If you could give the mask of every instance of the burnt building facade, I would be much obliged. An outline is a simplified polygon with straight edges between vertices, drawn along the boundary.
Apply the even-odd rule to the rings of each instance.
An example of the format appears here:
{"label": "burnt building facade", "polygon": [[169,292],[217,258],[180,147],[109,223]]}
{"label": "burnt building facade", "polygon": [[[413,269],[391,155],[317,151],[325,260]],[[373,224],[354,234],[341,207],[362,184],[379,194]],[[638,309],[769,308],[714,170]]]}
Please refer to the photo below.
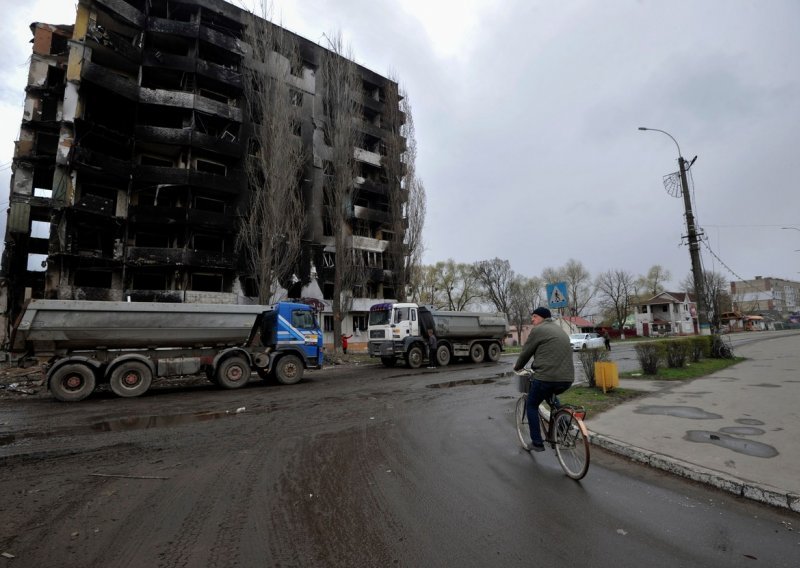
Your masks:
{"label": "burnt building facade", "polygon": [[[2,307],[10,325],[28,298],[237,303],[252,301],[252,292],[235,249],[237,229],[248,204],[246,165],[248,120],[242,73],[251,49],[246,40],[247,12],[220,0],[79,0],[74,25],[32,24],[33,49],[22,124],[13,162],[8,219],[2,265]],[[363,298],[393,298],[391,262],[386,254],[391,236],[391,193],[403,191],[397,176],[386,176],[384,137],[399,130],[397,83],[358,65],[361,87],[358,123],[363,147],[354,149],[358,165],[349,224],[357,254],[371,275],[353,294]],[[336,252],[326,226],[321,195],[325,177],[325,138],[318,131],[324,119],[317,71],[325,48],[293,34],[303,64],[292,75],[292,88],[301,118],[294,135],[301,137],[307,156],[301,183],[305,220],[303,249],[289,297],[298,297],[315,288],[323,300],[330,297]]]}

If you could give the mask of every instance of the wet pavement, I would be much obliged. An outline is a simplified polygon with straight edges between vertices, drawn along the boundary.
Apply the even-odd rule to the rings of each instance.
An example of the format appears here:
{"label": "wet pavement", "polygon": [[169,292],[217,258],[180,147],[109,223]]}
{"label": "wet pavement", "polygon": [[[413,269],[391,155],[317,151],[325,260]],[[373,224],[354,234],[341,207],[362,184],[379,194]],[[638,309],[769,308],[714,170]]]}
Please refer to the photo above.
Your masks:
{"label": "wet pavement", "polygon": [[800,512],[800,417],[797,412],[800,398],[800,334],[778,336],[763,336],[765,340],[738,346],[734,352],[747,360],[720,372],[687,382],[620,379],[620,387],[636,390],[646,386],[650,393],[590,418],[587,424],[592,434],[593,443],[641,462],[762,502]]}

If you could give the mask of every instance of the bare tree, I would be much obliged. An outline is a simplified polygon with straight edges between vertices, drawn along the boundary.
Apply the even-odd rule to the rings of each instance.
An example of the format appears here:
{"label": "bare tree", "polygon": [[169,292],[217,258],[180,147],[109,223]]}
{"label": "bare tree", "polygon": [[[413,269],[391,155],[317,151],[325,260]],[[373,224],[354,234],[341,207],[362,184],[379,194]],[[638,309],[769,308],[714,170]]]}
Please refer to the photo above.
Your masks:
{"label": "bare tree", "polygon": [[509,261],[496,258],[495,259],[476,262],[474,268],[476,275],[484,290],[485,298],[494,305],[497,310],[509,316],[511,311],[511,287],[514,277],[514,272],[511,268]]}
{"label": "bare tree", "polygon": [[[709,321],[714,329],[720,329],[722,322],[721,317],[722,313],[732,311],[733,302],[729,291],[730,287],[729,280],[723,275],[717,272],[711,271],[703,271],[704,292],[704,296],[707,307],[709,311]],[[682,287],[696,298],[697,296],[694,287],[694,281],[692,273],[690,271],[681,283]]]}
{"label": "bare tree", "polygon": [[648,270],[647,274],[639,277],[637,283],[637,288],[644,294],[649,294],[652,298],[665,290],[664,283],[671,281],[671,273],[666,269],[660,265],[654,265]]}
{"label": "bare tree", "polygon": [[387,252],[392,276],[392,284],[398,301],[405,301],[410,273],[415,265],[420,265],[423,250],[422,231],[424,225],[426,202],[425,190],[421,180],[417,178],[415,166],[417,151],[413,118],[407,93],[401,93],[395,81],[386,87],[384,107],[384,129],[391,133],[384,140],[386,151],[382,159],[389,190],[390,238]]}
{"label": "bare tree", "polygon": [[535,277],[531,278],[527,278],[521,275],[516,275],[512,281],[511,286],[510,312],[509,317],[510,323],[516,327],[518,345],[522,343],[522,330],[523,326],[529,323],[532,310],[544,303],[542,297],[543,284],[541,279]]}
{"label": "bare tree", "polygon": [[[356,196],[354,180],[357,175],[356,149],[361,147],[361,136],[355,118],[360,115],[358,103],[362,90],[360,81],[351,51],[345,49],[341,33],[336,33],[329,41],[329,50],[324,52],[321,63],[322,97],[325,118],[324,133],[330,152],[329,168],[323,184],[325,211],[334,239],[335,252],[334,281],[332,304],[334,337],[338,338],[341,334],[341,325],[352,301],[353,285],[362,279],[361,271],[355,269],[350,221]],[[334,344],[336,350],[341,349],[337,340]]]}
{"label": "bare tree", "polygon": [[294,81],[291,70],[300,66],[299,51],[291,35],[268,21],[268,6],[262,2],[260,17],[252,13],[248,15],[244,38],[251,48],[249,59],[244,64],[244,87],[251,127],[246,168],[249,191],[249,201],[240,222],[236,247],[245,264],[245,276],[255,283],[259,303],[266,304],[276,301],[279,287],[287,287],[299,258],[304,221],[299,181],[305,158],[302,141],[295,133],[299,118],[297,98],[303,96],[290,86]]}
{"label": "bare tree", "polygon": [[630,314],[632,302],[635,296],[635,279],[631,273],[620,269],[606,271],[598,276],[595,283],[596,289],[600,297],[600,304],[604,311],[611,314],[619,329],[623,331],[625,322]]}

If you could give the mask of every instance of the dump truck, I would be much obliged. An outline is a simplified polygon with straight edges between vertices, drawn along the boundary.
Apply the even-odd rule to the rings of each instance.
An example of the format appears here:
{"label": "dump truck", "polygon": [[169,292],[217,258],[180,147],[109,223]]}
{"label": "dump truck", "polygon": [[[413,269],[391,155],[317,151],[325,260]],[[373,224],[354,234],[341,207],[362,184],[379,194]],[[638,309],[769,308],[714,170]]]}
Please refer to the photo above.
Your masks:
{"label": "dump truck", "polygon": [[[392,367],[402,360],[411,368],[419,368],[427,357],[434,357],[437,366],[446,366],[457,357],[466,358],[473,362],[489,361],[494,362],[498,361],[503,350],[503,341],[508,329],[507,319],[504,314],[437,310],[432,307],[420,306],[414,303],[380,303],[370,307],[368,327],[369,340],[368,349],[371,357],[379,357],[384,366]],[[428,329],[433,329],[437,340],[435,352],[431,354],[427,344]]]}
{"label": "dump truck", "polygon": [[54,397],[63,401],[77,401],[88,397],[99,384],[107,384],[114,393],[122,397],[140,396],[148,390],[154,378],[167,378],[204,373],[209,380],[223,388],[233,389],[245,386],[254,370],[262,379],[274,379],[283,384],[294,384],[301,380],[305,369],[321,368],[323,358],[323,337],[312,307],[301,303],[280,302],[272,306],[63,300],[31,300],[12,331],[11,350],[20,358],[34,358],[45,361],[47,387]]}

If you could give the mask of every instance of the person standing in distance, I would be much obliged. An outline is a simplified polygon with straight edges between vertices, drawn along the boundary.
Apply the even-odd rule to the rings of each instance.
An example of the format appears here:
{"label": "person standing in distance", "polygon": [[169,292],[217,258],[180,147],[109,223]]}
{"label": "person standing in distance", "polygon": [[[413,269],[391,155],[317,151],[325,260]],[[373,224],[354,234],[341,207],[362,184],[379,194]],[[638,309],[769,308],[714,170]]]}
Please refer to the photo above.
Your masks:
{"label": "person standing in distance", "polygon": [[531,321],[533,327],[514,366],[514,372],[523,369],[529,360],[533,359],[530,366],[534,372],[529,390],[526,409],[531,433],[531,447],[525,449],[538,452],[545,451],[538,418],[538,406],[552,394],[558,395],[569,389],[574,381],[573,353],[569,337],[552,318],[550,310],[540,306],[532,312]]}
{"label": "person standing in distance", "polygon": [[434,333],[434,329],[428,329],[428,355],[429,361],[428,368],[436,368],[436,363],[437,339]]}

